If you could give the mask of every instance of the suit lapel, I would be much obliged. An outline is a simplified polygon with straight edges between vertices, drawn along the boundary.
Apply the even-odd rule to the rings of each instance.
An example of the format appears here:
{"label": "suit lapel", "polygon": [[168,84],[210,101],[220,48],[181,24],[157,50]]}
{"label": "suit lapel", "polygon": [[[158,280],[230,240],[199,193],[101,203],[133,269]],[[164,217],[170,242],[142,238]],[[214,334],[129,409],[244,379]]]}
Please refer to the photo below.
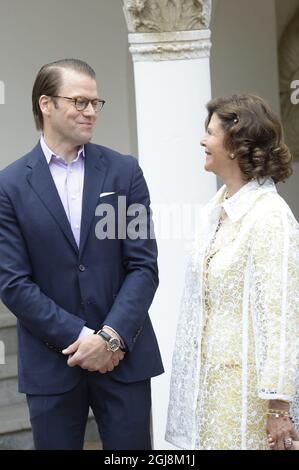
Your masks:
{"label": "suit lapel", "polygon": [[85,155],[85,166],[84,185],[82,207],[81,229],[80,238],[80,247],[79,251],[82,255],[89,233],[91,224],[95,216],[95,211],[104,182],[107,169],[106,161],[102,157],[98,149],[89,144],[85,146],[86,157]]}
{"label": "suit lapel", "polygon": [[39,143],[32,152],[32,157],[27,165],[32,170],[28,177],[29,184],[30,184],[43,203],[54,218],[74,250],[78,253],[78,248],[70,225],[55,185],[45,157]]}

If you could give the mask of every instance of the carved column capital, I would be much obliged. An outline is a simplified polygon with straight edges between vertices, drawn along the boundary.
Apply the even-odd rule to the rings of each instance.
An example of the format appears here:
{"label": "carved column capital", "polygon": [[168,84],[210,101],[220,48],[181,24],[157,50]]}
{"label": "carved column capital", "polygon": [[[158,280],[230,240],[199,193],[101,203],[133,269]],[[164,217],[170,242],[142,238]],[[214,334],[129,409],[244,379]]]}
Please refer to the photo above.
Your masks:
{"label": "carved column capital", "polygon": [[128,27],[129,33],[130,50],[133,56],[133,61],[160,60],[174,60],[204,57],[209,55],[210,45],[210,33],[209,28],[211,12],[211,0],[123,0],[124,6],[124,11]]}
{"label": "carved column capital", "polygon": [[180,31],[206,29],[209,27],[211,11],[211,0],[124,0],[124,10],[128,27],[129,33],[156,33]]}

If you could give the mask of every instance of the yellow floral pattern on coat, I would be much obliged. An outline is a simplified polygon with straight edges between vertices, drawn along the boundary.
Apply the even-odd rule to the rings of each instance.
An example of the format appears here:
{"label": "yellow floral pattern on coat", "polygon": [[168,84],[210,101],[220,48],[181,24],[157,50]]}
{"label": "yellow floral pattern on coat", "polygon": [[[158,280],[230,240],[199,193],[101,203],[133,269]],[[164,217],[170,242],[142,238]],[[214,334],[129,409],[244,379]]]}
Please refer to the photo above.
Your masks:
{"label": "yellow floral pattern on coat", "polygon": [[[187,273],[174,354],[166,439],[180,447],[191,449],[267,449],[266,428],[268,399],[296,400],[296,379],[298,372],[297,356],[299,323],[299,232],[298,225],[287,205],[277,193],[274,183],[270,180],[262,186],[253,181],[242,187],[240,191],[227,201],[222,201],[225,188],[221,189],[212,202],[203,211],[203,223]],[[192,338],[196,347],[194,351],[189,349]],[[223,220],[219,227],[218,221],[221,215]]]}

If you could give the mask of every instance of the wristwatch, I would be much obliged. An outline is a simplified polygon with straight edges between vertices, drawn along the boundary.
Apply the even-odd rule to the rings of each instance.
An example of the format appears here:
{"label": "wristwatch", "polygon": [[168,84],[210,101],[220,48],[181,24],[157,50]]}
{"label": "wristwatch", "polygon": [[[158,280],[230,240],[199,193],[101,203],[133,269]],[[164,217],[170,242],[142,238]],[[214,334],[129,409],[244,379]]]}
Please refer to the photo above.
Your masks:
{"label": "wristwatch", "polygon": [[119,346],[121,346],[120,341],[117,337],[114,337],[102,330],[100,330],[97,332],[94,333],[102,337],[107,343],[107,350],[112,352],[116,352],[119,349],[123,349]]}

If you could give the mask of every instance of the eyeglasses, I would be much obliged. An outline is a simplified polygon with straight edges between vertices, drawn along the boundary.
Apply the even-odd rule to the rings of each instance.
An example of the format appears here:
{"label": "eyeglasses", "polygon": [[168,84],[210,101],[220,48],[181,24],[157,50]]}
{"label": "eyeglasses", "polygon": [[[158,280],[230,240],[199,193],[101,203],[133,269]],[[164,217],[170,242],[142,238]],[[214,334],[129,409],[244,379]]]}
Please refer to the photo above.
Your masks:
{"label": "eyeglasses", "polygon": [[84,111],[89,105],[90,102],[92,106],[92,107],[95,112],[97,112],[101,111],[105,103],[105,100],[97,99],[90,100],[84,97],[76,97],[74,98],[56,95],[53,95],[50,97],[55,98],[61,98],[69,100],[73,102],[75,106],[78,111]]}

